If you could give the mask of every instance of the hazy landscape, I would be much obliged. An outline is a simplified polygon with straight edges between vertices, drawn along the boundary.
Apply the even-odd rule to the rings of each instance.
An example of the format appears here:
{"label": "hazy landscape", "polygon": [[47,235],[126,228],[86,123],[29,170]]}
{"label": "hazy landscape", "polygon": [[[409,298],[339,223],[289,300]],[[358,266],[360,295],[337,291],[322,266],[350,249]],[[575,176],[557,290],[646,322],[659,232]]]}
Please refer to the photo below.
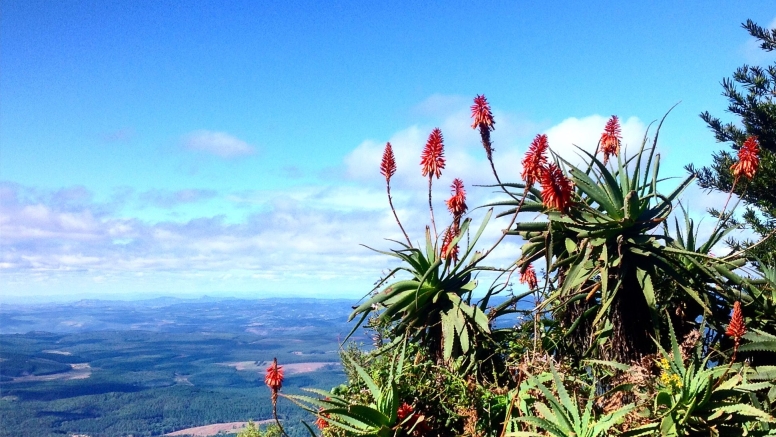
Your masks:
{"label": "hazy landscape", "polygon": [[[269,393],[263,382],[264,369],[274,356],[284,365],[287,377],[283,389],[292,394],[302,387],[329,388],[345,382],[339,359],[339,340],[350,332],[345,320],[353,302],[340,300],[282,299],[251,300],[206,298],[190,299],[161,298],[134,302],[85,300],[72,303],[0,306],[0,436],[57,436],[79,434],[94,436],[142,436],[159,435],[205,425],[271,418]],[[279,414],[289,422],[289,431],[293,436],[304,411],[285,404],[280,405]]]}
{"label": "hazy landscape", "polygon": [[0,0],[0,437],[547,437],[776,437],[776,170],[776,11],[773,0],[690,2],[364,2]]}

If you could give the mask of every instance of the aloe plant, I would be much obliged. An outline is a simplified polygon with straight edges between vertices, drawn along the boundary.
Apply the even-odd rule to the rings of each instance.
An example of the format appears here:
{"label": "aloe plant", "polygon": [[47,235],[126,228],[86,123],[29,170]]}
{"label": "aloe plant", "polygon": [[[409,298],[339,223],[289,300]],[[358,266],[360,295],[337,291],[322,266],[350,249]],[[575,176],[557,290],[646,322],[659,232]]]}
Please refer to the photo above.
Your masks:
{"label": "aloe plant", "polygon": [[720,436],[769,435],[768,428],[756,424],[775,423],[776,421],[772,415],[752,404],[750,399],[759,391],[766,391],[772,388],[772,384],[766,381],[750,382],[746,377],[746,371],[738,371],[730,366],[722,365],[711,367],[709,361],[711,354],[702,359],[700,348],[696,348],[695,352],[685,361],[672,327],[669,331],[671,354],[658,345],[662,358],[661,363],[662,373],[659,379],[660,386],[653,404],[653,423],[630,431],[624,434],[628,436],[651,435],[658,433],[662,436],[684,436],[705,435]]}
{"label": "aloe plant", "polygon": [[[577,354],[584,356],[593,351],[600,342],[610,338],[603,357],[628,363],[654,351],[651,336],[659,334],[660,315],[657,285],[670,281],[679,294],[679,300],[693,302],[706,314],[710,313],[709,297],[702,292],[709,282],[721,282],[721,276],[716,270],[703,267],[702,261],[712,257],[673,244],[674,238],[666,232],[661,232],[661,226],[673,212],[678,198],[694,179],[693,175],[688,176],[665,195],[658,189],[660,156],[656,152],[659,124],[652,146],[648,149],[646,133],[638,153],[629,158],[618,155],[616,165],[607,166],[594,155],[580,149],[590,162],[585,171],[554,154],[555,160],[564,166],[575,188],[572,206],[566,211],[559,211],[545,207],[538,190],[531,188],[520,212],[540,212],[549,219],[543,222],[518,222],[510,232],[525,239],[518,265],[524,271],[534,261],[544,259],[551,277],[555,279],[543,307],[552,308],[566,329],[565,334]],[[510,199],[491,205],[510,206],[501,215],[514,214],[517,202]],[[506,188],[525,188],[523,184],[506,184]]]}
{"label": "aloe plant", "polygon": [[[406,334],[414,341],[428,348],[432,355],[448,360],[464,355],[471,355],[474,350],[489,341],[492,332],[490,325],[492,320],[508,312],[508,303],[516,301],[524,295],[518,296],[486,313],[489,297],[496,292],[493,286],[477,304],[472,304],[472,293],[477,285],[475,275],[478,271],[495,269],[478,266],[485,254],[474,249],[490,218],[493,210],[489,210],[459,260],[453,261],[437,247],[427,228],[425,251],[397,242],[403,248],[389,252],[377,251],[399,259],[403,262],[377,284],[373,295],[353,310],[348,320],[361,316],[350,334],[357,329],[372,312],[379,312],[378,321],[389,328],[389,336],[399,340]],[[457,245],[466,234],[472,220],[468,218],[463,221],[458,235],[449,246]],[[388,283],[389,278],[398,273],[407,273],[411,278]]]}
{"label": "aloe plant", "polygon": [[[388,437],[400,435],[402,431],[409,431],[422,422],[423,418],[415,414],[401,418],[399,412],[401,404],[398,394],[397,387],[404,371],[406,342],[395,353],[392,360],[396,365],[391,370],[387,383],[384,387],[380,387],[365,370],[349,357],[344,355],[368,389],[371,400],[368,404],[355,403],[329,392],[317,389],[303,389],[322,397],[318,398],[302,395],[283,395],[287,398],[314,415],[327,426],[331,426],[355,435],[369,437]],[[312,429],[305,423],[311,434],[315,435]]]}
{"label": "aloe plant", "polygon": [[[524,415],[517,417],[510,417],[506,419],[511,429],[503,435],[507,437],[551,436],[558,437],[594,437],[606,435],[611,435],[615,426],[623,420],[625,416],[635,408],[634,404],[629,404],[607,414],[599,415],[594,411],[596,385],[591,383],[583,408],[580,397],[570,395],[554,365],[550,361],[551,386],[545,386],[546,375],[534,377],[521,387],[521,391],[531,388],[539,389],[544,399],[527,398],[522,401],[520,409]],[[528,431],[515,429],[521,423],[527,425]]]}

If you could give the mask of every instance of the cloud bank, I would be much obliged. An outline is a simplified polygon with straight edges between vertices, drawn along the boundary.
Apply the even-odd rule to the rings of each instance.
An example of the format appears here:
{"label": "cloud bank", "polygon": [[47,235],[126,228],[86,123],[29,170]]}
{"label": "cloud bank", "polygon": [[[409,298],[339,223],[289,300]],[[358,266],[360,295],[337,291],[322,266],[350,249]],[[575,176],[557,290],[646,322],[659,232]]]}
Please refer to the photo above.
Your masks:
{"label": "cloud bank", "polygon": [[[420,175],[420,153],[430,131],[439,125],[445,138],[447,165],[440,180],[433,179],[435,216],[440,233],[450,219],[444,204],[453,178],[463,178],[470,207],[504,198],[493,188],[475,186],[495,183],[477,132],[471,129],[467,104],[453,110],[441,96],[417,107],[426,114],[444,111],[435,124],[407,126],[384,139],[366,139],[343,158],[338,179],[280,190],[222,191],[198,188],[136,192],[130,187],[118,188],[109,200],[98,201],[87,188],[78,186],[48,191],[7,182],[0,184],[0,226],[3,231],[0,247],[0,278],[19,294],[29,291],[32,283],[43,284],[34,290],[56,290],[75,278],[97,290],[120,286],[160,292],[167,290],[248,290],[262,292],[281,289],[308,296],[339,295],[361,296],[394,264],[390,258],[371,251],[360,244],[384,250],[396,246],[387,239],[404,239],[388,207],[383,177],[378,172],[385,141],[393,143],[398,170],[391,182],[394,205],[413,242],[421,242],[428,219],[427,180]],[[530,141],[537,133],[547,133],[552,150],[574,163],[580,162],[575,145],[593,153],[608,116],[598,114],[569,118],[540,130],[539,124],[496,111],[497,129],[493,134],[495,163],[503,182],[519,182],[520,163]],[[255,154],[255,148],[226,133],[199,131],[186,136],[185,147],[227,158]],[[641,145],[646,125],[635,116],[622,120],[623,143],[632,154]],[[519,257],[520,239],[508,237],[488,260],[490,265],[507,267]],[[481,250],[497,240],[509,219],[494,219],[481,238]],[[138,213],[146,207],[175,212],[188,207],[186,220],[169,214],[153,221]],[[210,202],[224,202],[242,214],[237,217],[214,213]],[[469,211],[477,227],[485,209]],[[697,213],[707,205],[691,205]]]}
{"label": "cloud bank", "polygon": [[203,152],[223,158],[232,158],[250,155],[256,153],[256,148],[248,143],[225,132],[218,132],[203,130],[198,130],[185,135],[182,139],[182,144],[185,149],[193,151]]}

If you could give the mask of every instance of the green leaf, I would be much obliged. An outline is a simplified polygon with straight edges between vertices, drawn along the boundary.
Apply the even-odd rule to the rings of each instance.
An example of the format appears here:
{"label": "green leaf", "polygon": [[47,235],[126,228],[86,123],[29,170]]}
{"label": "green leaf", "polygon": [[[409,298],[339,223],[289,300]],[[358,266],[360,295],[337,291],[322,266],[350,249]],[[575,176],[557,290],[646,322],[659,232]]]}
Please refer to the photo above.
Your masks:
{"label": "green leaf", "polygon": [[[565,437],[570,435],[567,431],[565,432],[553,424],[546,420],[535,416],[526,416],[514,418],[511,420],[518,422],[522,422],[531,424],[550,433],[552,435],[558,437]],[[515,432],[509,432],[504,435],[508,437],[513,436],[544,436],[545,434],[526,432],[521,432],[517,431]]]}
{"label": "green leaf", "polygon": [[667,319],[669,326],[669,335],[672,351],[672,356],[675,366],[674,370],[679,372],[681,376],[685,375],[681,352],[675,333],[673,325],[670,318]]}
{"label": "green leaf", "polygon": [[769,422],[774,422],[774,418],[770,415],[765,412],[758,409],[750,405],[746,404],[739,404],[723,406],[714,410],[729,413],[736,413],[752,417],[756,417],[762,420]]}
{"label": "green leaf", "polygon": [[648,305],[653,312],[656,310],[656,301],[655,296],[654,289],[651,276],[644,270],[637,266],[637,278],[638,280],[645,298]]}
{"label": "green leaf", "polygon": [[459,334],[459,338],[463,354],[466,354],[470,351],[470,341],[467,327],[465,324],[460,327]]}
{"label": "green leaf", "polygon": [[455,328],[450,316],[446,311],[441,314],[442,339],[443,341],[443,356],[444,360],[449,360],[452,355],[454,336]]}
{"label": "green leaf", "polygon": [[574,253],[576,251],[577,247],[576,243],[572,240],[570,238],[566,238],[564,242],[565,243],[566,251],[570,254]]}
{"label": "green leaf", "polygon": [[561,402],[564,407],[571,415],[577,424],[580,420],[579,412],[576,403],[572,401],[565,387],[563,382],[560,377],[551,360],[550,363],[550,368],[553,375],[553,379]]}
{"label": "green leaf", "polygon": [[641,211],[641,204],[640,200],[636,191],[632,190],[625,196],[625,219],[637,220],[640,215]]}
{"label": "green leaf", "polygon": [[398,397],[395,386],[392,382],[382,393],[377,403],[378,411],[386,417],[387,421],[384,425],[392,425],[396,420],[396,416],[398,409]]}
{"label": "green leaf", "polygon": [[374,400],[378,400],[381,395],[381,391],[372,378],[368,375],[366,371],[351,358],[346,354],[342,355],[345,356],[361,378],[368,388],[372,395]]}
{"label": "green leaf", "polygon": [[[462,255],[461,260],[453,269],[450,273],[450,276],[456,275],[455,274],[459,268],[459,267],[463,265],[463,261],[469,256],[477,242],[481,236],[493,212],[493,208],[490,208],[483,218],[482,222],[478,230],[474,236],[471,240],[466,252]],[[468,227],[468,223],[472,220],[468,219],[470,220],[461,227],[460,235],[463,235]]]}
{"label": "green leaf", "polygon": [[657,431],[659,427],[659,423],[651,423],[632,429],[620,434],[621,437],[637,437],[649,435],[652,436]]}
{"label": "green leaf", "polygon": [[592,162],[599,168],[599,175],[603,178],[604,182],[602,185],[617,211],[617,214],[609,214],[618,218],[623,218],[624,195],[620,186],[606,166],[593,155],[581,148],[577,147],[582,152],[590,157]]}
{"label": "green leaf", "polygon": [[517,231],[525,232],[547,231],[549,226],[549,222],[518,222],[514,225],[513,229]]}
{"label": "green leaf", "polygon": [[[600,433],[609,431],[613,426],[621,422],[623,418],[636,407],[632,404],[628,404],[615,411],[602,416],[597,424],[593,427],[594,435],[599,435]],[[587,402],[591,403],[593,402],[589,401]]]}
{"label": "green leaf", "polygon": [[755,373],[749,376],[749,379],[756,380],[776,380],[776,366],[770,365],[760,366],[754,368]]}

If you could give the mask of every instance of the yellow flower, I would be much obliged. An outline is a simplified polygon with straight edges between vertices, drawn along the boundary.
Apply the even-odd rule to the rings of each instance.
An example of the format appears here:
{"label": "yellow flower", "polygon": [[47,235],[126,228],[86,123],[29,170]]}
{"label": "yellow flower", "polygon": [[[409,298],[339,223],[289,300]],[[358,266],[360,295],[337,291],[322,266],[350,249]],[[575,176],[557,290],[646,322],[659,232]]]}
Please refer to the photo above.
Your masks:
{"label": "yellow flower", "polygon": [[662,370],[659,379],[661,384],[669,388],[673,391],[677,390],[683,386],[683,382],[680,376],[672,371],[668,360],[664,357],[657,362],[658,367]]}

